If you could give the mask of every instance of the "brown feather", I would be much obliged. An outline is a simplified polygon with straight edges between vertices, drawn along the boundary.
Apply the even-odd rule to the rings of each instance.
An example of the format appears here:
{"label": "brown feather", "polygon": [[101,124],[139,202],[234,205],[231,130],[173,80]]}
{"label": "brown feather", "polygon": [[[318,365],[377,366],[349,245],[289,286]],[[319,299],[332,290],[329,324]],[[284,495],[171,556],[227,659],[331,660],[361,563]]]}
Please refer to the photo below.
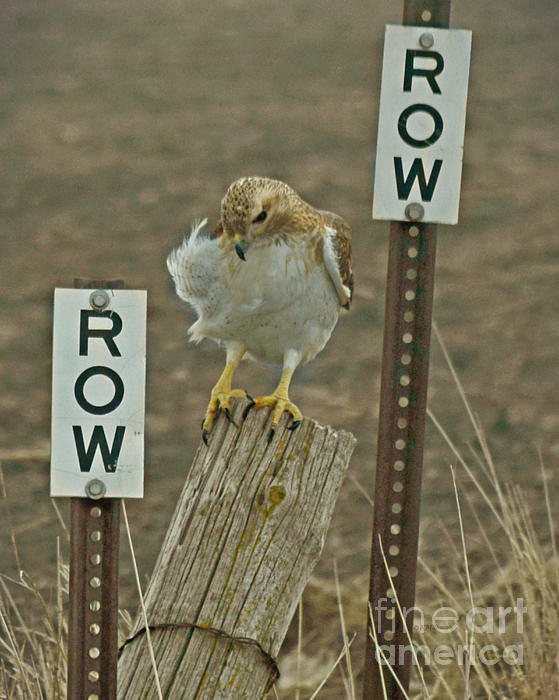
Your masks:
{"label": "brown feather", "polygon": [[223,223],[221,219],[220,220],[212,233],[211,237],[214,238],[218,238],[222,236],[224,232]]}

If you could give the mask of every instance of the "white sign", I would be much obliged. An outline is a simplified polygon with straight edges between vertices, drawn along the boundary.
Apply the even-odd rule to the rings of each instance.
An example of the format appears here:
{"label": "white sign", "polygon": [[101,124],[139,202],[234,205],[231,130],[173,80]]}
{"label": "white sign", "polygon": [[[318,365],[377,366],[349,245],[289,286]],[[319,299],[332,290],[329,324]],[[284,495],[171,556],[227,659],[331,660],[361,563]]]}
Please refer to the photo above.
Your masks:
{"label": "white sign", "polygon": [[55,289],[54,313],[52,417],[51,496],[130,497],[143,497],[143,485],[146,307],[146,291],[118,290]]}
{"label": "white sign", "polygon": [[466,106],[471,44],[471,32],[467,30],[450,30],[427,27],[388,25],[386,29],[381,89],[374,190],[373,218],[405,221],[413,219],[434,223],[457,224],[458,216]]}

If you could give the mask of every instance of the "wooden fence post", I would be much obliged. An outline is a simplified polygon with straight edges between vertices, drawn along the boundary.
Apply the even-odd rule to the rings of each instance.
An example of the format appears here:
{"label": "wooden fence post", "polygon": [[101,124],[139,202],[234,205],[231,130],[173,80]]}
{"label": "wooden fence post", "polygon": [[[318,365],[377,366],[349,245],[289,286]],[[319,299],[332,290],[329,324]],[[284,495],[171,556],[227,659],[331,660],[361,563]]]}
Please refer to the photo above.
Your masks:
{"label": "wooden fence post", "polygon": [[[167,700],[198,700],[210,698],[255,700],[264,697],[278,677],[275,660],[301,594],[320,555],[334,506],[356,439],[349,433],[322,426],[307,418],[294,432],[287,430],[285,414],[270,445],[266,440],[269,411],[251,411],[243,421],[244,400],[236,404],[233,418],[239,429],[221,416],[211,434],[208,447],[201,444],[193,462],[161,550],[146,595],[146,607],[163,695]],[[142,620],[139,616],[119,660],[118,697],[122,700],[157,697]]]}

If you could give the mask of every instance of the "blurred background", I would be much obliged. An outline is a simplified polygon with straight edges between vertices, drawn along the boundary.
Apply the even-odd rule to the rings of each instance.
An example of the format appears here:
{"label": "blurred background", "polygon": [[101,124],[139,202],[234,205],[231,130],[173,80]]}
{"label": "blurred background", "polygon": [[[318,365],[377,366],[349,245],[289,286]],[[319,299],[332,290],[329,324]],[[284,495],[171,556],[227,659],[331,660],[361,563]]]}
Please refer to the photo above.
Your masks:
{"label": "blurred background", "polygon": [[[401,22],[401,3],[389,1],[263,0],[97,0],[3,0],[0,8],[1,178],[0,333],[0,444],[10,525],[17,537],[22,566],[44,586],[54,578],[57,536],[62,532],[48,494],[52,304],[54,287],[72,287],[74,277],[123,279],[128,288],[148,289],[148,327],[145,500],[127,503],[143,579],[149,576],[200,435],[200,423],[211,388],[223,366],[222,352],[208,340],[198,347],[187,344],[186,331],[194,316],[173,294],[164,259],[198,216],[217,222],[220,200],[230,182],[243,175],[263,175],[285,180],[312,204],[341,214],[354,229],[355,301],[322,354],[295,375],[291,395],[308,417],[354,432],[358,443],[316,576],[332,579],[332,557],[336,556],[342,582],[359,581],[367,574],[372,510],[355,482],[371,493],[374,472],[388,223],[371,221],[372,181],[384,24]],[[450,25],[474,30],[460,219],[456,227],[440,226],[434,316],[487,437],[500,475],[532,491],[536,510],[542,489],[535,481],[538,445],[549,471],[555,473],[559,457],[559,258],[557,172],[559,153],[559,10],[555,0],[454,1]],[[435,550],[441,543],[430,536],[431,524],[440,518],[453,529],[456,513],[449,466],[456,460],[433,426],[427,422],[421,551]],[[429,404],[452,438],[465,450],[475,438],[439,346],[433,338]],[[272,390],[276,378],[269,368],[245,362],[236,382],[254,394]],[[121,605],[133,609],[136,603],[130,560],[123,547]],[[0,527],[3,572],[13,574],[18,565],[11,553],[9,527]]]}

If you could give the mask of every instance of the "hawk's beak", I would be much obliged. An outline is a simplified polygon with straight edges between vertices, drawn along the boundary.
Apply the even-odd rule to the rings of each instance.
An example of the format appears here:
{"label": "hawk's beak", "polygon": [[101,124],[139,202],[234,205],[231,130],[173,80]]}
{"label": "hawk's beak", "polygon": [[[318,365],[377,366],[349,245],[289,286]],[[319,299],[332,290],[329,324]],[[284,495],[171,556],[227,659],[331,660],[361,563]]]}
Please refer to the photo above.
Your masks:
{"label": "hawk's beak", "polygon": [[235,250],[238,256],[242,261],[246,261],[245,252],[248,246],[247,242],[242,238],[241,234],[235,234],[234,238],[235,242]]}

